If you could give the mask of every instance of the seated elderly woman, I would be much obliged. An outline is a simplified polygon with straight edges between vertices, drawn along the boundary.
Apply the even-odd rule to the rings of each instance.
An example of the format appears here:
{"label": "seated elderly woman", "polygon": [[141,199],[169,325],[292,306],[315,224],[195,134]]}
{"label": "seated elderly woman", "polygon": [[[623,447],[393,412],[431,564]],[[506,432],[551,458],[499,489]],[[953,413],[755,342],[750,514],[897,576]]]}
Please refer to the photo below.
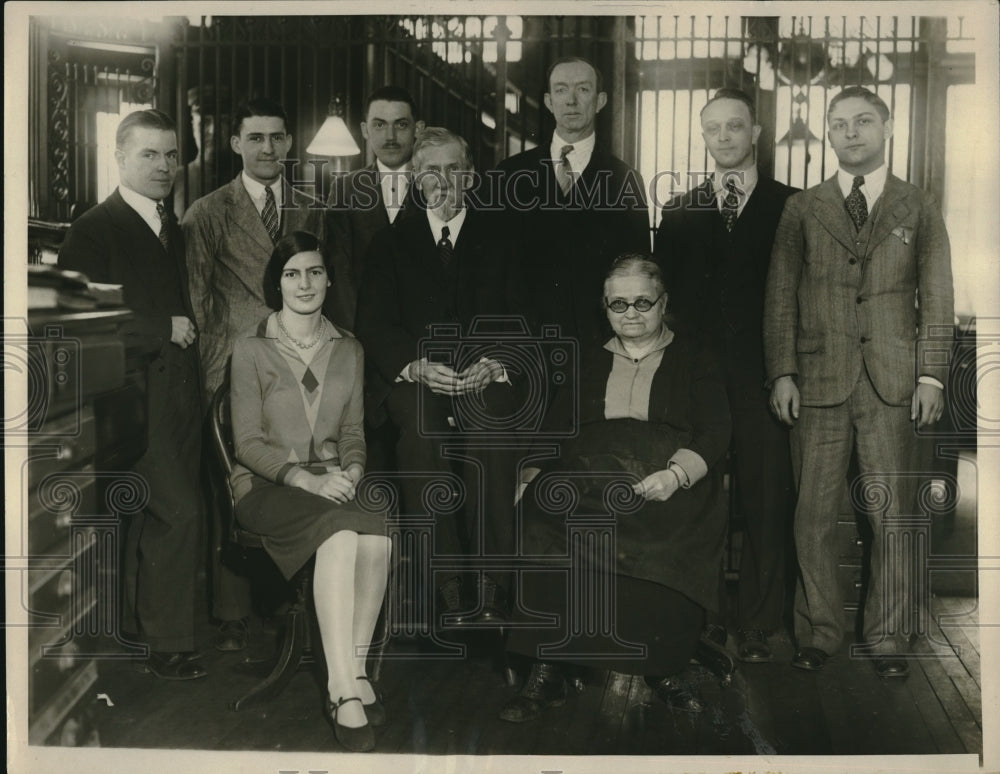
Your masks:
{"label": "seated elderly woman", "polygon": [[234,344],[231,369],[231,402],[236,461],[232,477],[237,519],[243,527],[263,536],[263,545],[287,579],[292,577],[315,554],[314,599],[328,675],[328,712],[339,742],[353,752],[374,749],[373,726],[385,721],[385,711],[367,674],[364,654],[370,644],[386,588],[390,548],[383,515],[365,512],[355,502],[356,486],[363,473],[367,454],[363,434],[363,352],[358,341],[326,320],[320,312],[330,283],[322,245],[313,234],[295,231],[278,240],[265,273],[265,290],[274,297],[268,304],[276,310]]}
{"label": "seated elderly woman", "polygon": [[[529,657],[532,667],[522,690],[501,709],[500,718],[514,723],[536,719],[543,709],[565,703],[568,664],[643,675],[661,699],[684,710],[699,711],[702,705],[679,676],[697,650],[706,610],[718,604],[718,574],[726,528],[719,462],[727,451],[731,421],[724,386],[710,358],[669,329],[664,319],[667,300],[658,266],[643,255],[624,255],[615,261],[604,282],[604,304],[614,335],[605,345],[584,356],[576,395],[559,393],[545,421],[550,429],[572,426],[575,397],[579,433],[561,444],[561,455],[523,473],[523,555],[544,555],[551,568],[521,572],[521,606],[506,646],[509,653]],[[571,485],[576,497],[565,495]]]}

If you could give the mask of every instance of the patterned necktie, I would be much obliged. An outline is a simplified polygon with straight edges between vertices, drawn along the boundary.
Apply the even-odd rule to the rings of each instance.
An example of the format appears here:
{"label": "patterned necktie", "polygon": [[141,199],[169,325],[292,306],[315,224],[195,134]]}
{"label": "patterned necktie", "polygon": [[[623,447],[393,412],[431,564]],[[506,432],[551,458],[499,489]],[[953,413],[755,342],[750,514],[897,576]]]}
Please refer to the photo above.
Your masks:
{"label": "patterned necktie", "polygon": [[866,199],[860,189],[864,182],[864,176],[855,176],[853,180],[853,185],[851,191],[845,199],[845,205],[849,215],[854,223],[856,230],[860,231],[868,217],[868,211]]}
{"label": "patterned necktie", "polygon": [[157,201],[156,206],[157,213],[160,221],[160,229],[158,235],[159,240],[165,251],[168,253],[170,252],[169,227],[170,219],[169,214],[162,201]]}
{"label": "patterned necktie", "polygon": [[451,262],[453,255],[453,245],[450,239],[450,229],[446,224],[442,229],[442,236],[437,245],[439,255],[443,264],[447,267]]}
{"label": "patterned necktie", "polygon": [[738,209],[740,200],[738,191],[733,180],[729,179],[725,184],[726,194],[722,203],[721,214],[724,220],[727,231],[732,231],[736,223],[738,216]]}
{"label": "patterned necktie", "polygon": [[573,171],[572,166],[568,157],[569,153],[573,151],[574,145],[564,145],[561,149],[559,162],[556,167],[556,174],[559,185],[564,195],[568,195],[573,185],[573,179],[572,175]]}
{"label": "patterned necktie", "polygon": [[278,238],[280,224],[274,194],[270,186],[265,186],[265,203],[261,215],[264,224],[271,238],[272,242],[276,242]]}

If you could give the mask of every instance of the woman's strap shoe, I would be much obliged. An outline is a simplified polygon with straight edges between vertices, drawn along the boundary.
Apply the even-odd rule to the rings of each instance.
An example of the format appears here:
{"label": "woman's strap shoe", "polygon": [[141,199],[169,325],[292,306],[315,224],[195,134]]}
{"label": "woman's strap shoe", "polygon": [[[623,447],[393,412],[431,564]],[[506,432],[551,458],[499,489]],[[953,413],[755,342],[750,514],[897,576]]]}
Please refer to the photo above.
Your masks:
{"label": "woman's strap shoe", "polygon": [[375,737],[371,724],[367,722],[362,727],[350,727],[340,724],[337,720],[337,715],[339,708],[348,702],[353,701],[361,702],[360,698],[356,697],[341,698],[336,703],[329,701],[327,707],[327,711],[334,728],[336,739],[347,750],[353,752],[367,752],[373,750],[375,746]]}
{"label": "woman's strap shoe", "polygon": [[374,727],[379,727],[385,724],[386,720],[386,713],[383,696],[381,692],[371,680],[365,675],[361,675],[355,679],[367,682],[371,687],[375,697],[374,701],[370,704],[363,704],[364,710],[369,724]]}

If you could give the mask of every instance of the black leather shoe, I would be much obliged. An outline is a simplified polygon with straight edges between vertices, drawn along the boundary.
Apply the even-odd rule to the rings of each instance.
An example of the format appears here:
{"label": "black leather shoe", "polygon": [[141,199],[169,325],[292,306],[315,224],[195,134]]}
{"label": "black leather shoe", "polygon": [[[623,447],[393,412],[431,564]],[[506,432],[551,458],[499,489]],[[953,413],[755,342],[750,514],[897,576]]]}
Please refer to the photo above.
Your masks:
{"label": "black leather shoe", "polygon": [[504,589],[486,575],[477,584],[478,597],[482,606],[478,613],[469,622],[480,624],[503,624],[509,622],[509,614],[507,610],[507,595]]}
{"label": "black leather shoe", "polygon": [[442,584],[437,591],[437,620],[443,620],[445,625],[460,625],[466,621],[462,598],[462,583],[460,578],[453,577]]}
{"label": "black leather shoe", "polygon": [[191,654],[180,652],[159,652],[151,651],[145,664],[145,671],[163,679],[178,681],[198,679],[207,675],[207,670],[191,658]]}
{"label": "black leather shoe", "polygon": [[342,725],[337,721],[337,713],[340,707],[350,701],[362,701],[357,697],[342,698],[335,703],[330,700],[327,705],[327,713],[334,726],[335,735],[339,743],[346,749],[352,752],[367,752],[373,750],[375,746],[375,737],[370,722],[360,727],[350,727]]}
{"label": "black leather shoe", "polygon": [[218,651],[229,652],[235,652],[245,650],[249,640],[249,627],[246,618],[221,622],[219,627],[215,647]]}
{"label": "black leather shoe", "polygon": [[719,624],[709,623],[704,628],[701,635],[701,640],[706,640],[720,647],[725,647],[728,638],[728,634],[725,626]]}
{"label": "black leather shoe", "polygon": [[736,670],[735,660],[724,647],[703,636],[700,640],[691,661],[705,667],[715,674],[723,683],[728,684]]}
{"label": "black leather shoe", "polygon": [[893,655],[880,658],[875,661],[875,671],[879,678],[886,679],[906,679],[909,674],[909,665],[905,658]]}
{"label": "black leather shoe", "polygon": [[740,661],[751,663],[763,663],[772,661],[772,651],[764,631],[757,629],[741,629],[739,630],[740,642],[737,653]]}
{"label": "black leather shoe", "polygon": [[372,704],[363,704],[366,717],[370,725],[374,727],[379,727],[385,724],[386,720],[386,713],[381,692],[367,676],[363,675],[357,677],[356,680],[368,682],[374,692],[375,698]]}
{"label": "black leather shoe", "polygon": [[499,714],[501,720],[516,723],[527,722],[538,718],[544,709],[565,705],[567,692],[566,683],[563,675],[555,665],[542,662],[535,662],[525,683],[519,693],[502,707]]}
{"label": "black leather shoe", "polygon": [[791,663],[793,667],[809,671],[818,671],[822,669],[829,657],[827,653],[817,648],[809,647],[801,647],[795,654]]}
{"label": "black leather shoe", "polygon": [[654,681],[651,686],[655,695],[670,707],[683,711],[693,713],[699,713],[704,710],[704,706],[700,698],[677,676],[665,677]]}

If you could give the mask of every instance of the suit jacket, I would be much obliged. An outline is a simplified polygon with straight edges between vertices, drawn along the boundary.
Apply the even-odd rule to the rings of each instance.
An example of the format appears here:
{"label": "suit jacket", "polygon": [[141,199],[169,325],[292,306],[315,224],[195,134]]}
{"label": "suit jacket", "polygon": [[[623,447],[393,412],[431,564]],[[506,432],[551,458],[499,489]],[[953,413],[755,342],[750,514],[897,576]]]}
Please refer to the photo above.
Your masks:
{"label": "suit jacket", "polygon": [[94,282],[122,284],[125,303],[133,311],[134,319],[125,333],[155,355],[147,371],[147,393],[149,408],[149,450],[156,450],[160,427],[177,434],[194,411],[196,431],[200,420],[198,357],[197,341],[185,349],[171,342],[173,316],[194,317],[188,293],[183,234],[173,219],[169,225],[170,253],[165,251],[158,238],[139,214],[128,205],[116,189],[106,200],[87,211],[71,226],[60,249],[58,263],[60,267],[82,272]]}
{"label": "suit jacket", "polygon": [[881,398],[891,405],[905,405],[911,398],[918,375],[929,375],[946,384],[948,366],[944,359],[917,361],[916,342],[929,336],[941,337],[954,323],[952,278],[949,243],[942,215],[933,196],[889,174],[882,194],[860,233],[855,231],[835,175],[823,183],[789,198],[776,234],[765,299],[764,340],[768,377],[772,381],[781,375],[796,375],[803,405],[835,406],[847,399],[863,367]]}
{"label": "suit jacket", "polygon": [[[330,243],[337,248],[336,283],[333,289],[338,311],[336,316],[343,326],[353,331],[357,322],[358,297],[369,248],[376,233],[390,225],[377,167],[375,163],[336,180],[328,202],[330,209]],[[410,184],[403,205],[404,210],[414,204],[414,186]]]}
{"label": "suit jacket", "polygon": [[358,305],[358,336],[365,349],[368,378],[367,385],[369,404],[375,415],[389,393],[396,378],[407,364],[422,357],[420,341],[431,336],[435,325],[444,324],[457,325],[460,338],[468,334],[476,315],[509,315],[517,313],[516,296],[518,285],[513,268],[505,261],[493,238],[489,218],[482,212],[470,208],[454,246],[454,253],[447,269],[442,262],[424,209],[416,206],[401,214],[392,225],[376,234],[370,248]]}
{"label": "suit jacket", "polygon": [[[224,379],[234,341],[272,311],[265,301],[264,272],[275,246],[238,173],[234,180],[194,202],[185,214],[182,224],[186,241],[191,301],[199,331],[206,394],[209,398]],[[309,231],[324,241],[326,213],[322,203],[305,193],[296,191],[286,182],[284,186],[284,206],[281,212],[281,235],[297,230]]]}
{"label": "suit jacket", "polygon": [[728,231],[718,208],[711,178],[665,206],[656,235],[654,253],[663,271],[673,328],[697,339],[721,357],[731,400],[759,402],[765,382],[762,333],[765,286],[776,229],[787,198],[797,190],[768,178],[760,177],[732,231]]}
{"label": "suit jacket", "polygon": [[511,259],[521,262],[527,303],[534,325],[558,323],[564,336],[575,337],[583,344],[599,344],[611,334],[600,305],[604,277],[613,260],[622,252],[650,253],[649,221],[645,189],[641,176],[624,162],[596,146],[588,164],[568,197],[559,189],[547,144],[511,157],[499,165],[500,201],[504,209],[504,237]]}

